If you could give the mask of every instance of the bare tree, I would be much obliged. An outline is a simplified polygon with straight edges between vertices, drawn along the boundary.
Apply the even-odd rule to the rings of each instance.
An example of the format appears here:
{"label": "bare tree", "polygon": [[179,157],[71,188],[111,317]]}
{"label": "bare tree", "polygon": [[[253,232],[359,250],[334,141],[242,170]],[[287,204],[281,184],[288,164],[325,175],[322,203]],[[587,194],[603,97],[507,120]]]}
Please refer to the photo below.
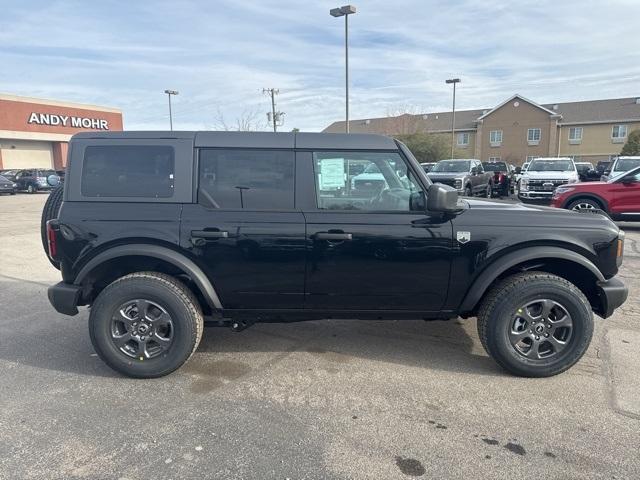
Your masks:
{"label": "bare tree", "polygon": [[234,121],[228,123],[219,107],[218,107],[214,121],[214,129],[228,131],[259,131],[266,130],[267,124],[266,120],[260,121],[260,113],[256,110],[243,110],[240,116],[236,117]]}
{"label": "bare tree", "polygon": [[392,134],[403,135],[410,135],[422,132],[424,131],[424,120],[419,107],[414,105],[398,105],[398,106],[387,108],[387,117],[385,121],[387,128],[385,130]]}

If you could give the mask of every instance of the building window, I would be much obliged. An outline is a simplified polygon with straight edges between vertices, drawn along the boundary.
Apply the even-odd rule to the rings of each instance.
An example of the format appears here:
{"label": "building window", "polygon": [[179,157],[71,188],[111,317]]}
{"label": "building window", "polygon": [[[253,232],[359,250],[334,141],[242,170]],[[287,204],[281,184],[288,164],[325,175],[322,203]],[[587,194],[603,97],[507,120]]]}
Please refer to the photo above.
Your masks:
{"label": "building window", "polygon": [[612,142],[615,143],[624,143],[625,140],[627,136],[627,125],[614,125],[612,128]]}
{"label": "building window", "polygon": [[528,143],[530,145],[538,145],[540,141],[541,137],[541,129],[539,128],[532,128],[528,129],[527,137]]}
{"label": "building window", "polygon": [[502,130],[493,130],[491,131],[490,132],[490,145],[493,147],[498,147],[502,144],[502,140],[503,134]]}
{"label": "building window", "polygon": [[469,140],[470,134],[465,132],[466,133],[458,133],[457,136],[457,145],[463,147],[465,147],[469,145]]}
{"label": "building window", "polygon": [[496,162],[501,161],[501,157],[499,156],[492,156],[494,157],[489,157],[489,162]]}
{"label": "building window", "polygon": [[568,139],[570,144],[580,144],[582,139],[583,133],[583,128],[581,127],[571,127],[569,130],[569,134]]}

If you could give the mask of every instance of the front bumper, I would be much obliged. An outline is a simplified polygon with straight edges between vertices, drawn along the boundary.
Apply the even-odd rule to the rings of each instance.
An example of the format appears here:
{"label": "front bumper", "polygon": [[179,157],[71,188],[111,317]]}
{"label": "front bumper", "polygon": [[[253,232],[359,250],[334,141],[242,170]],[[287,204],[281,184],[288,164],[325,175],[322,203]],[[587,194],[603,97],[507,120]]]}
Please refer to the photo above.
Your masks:
{"label": "front bumper", "polygon": [[553,192],[533,191],[528,191],[524,192],[520,191],[518,193],[518,197],[521,201],[525,202],[527,201],[545,203],[550,203],[552,199]]}
{"label": "front bumper", "polygon": [[76,285],[70,284],[64,282],[60,282],[49,287],[47,292],[49,301],[56,311],[63,314],[72,316],[78,314],[78,310],[77,306],[79,302],[81,291],[81,287]]}
{"label": "front bumper", "polygon": [[601,311],[596,312],[603,318],[607,318],[613,314],[614,310],[622,305],[626,300],[628,296],[628,289],[622,281],[616,278],[612,278],[608,280],[597,283],[597,287],[601,305]]}

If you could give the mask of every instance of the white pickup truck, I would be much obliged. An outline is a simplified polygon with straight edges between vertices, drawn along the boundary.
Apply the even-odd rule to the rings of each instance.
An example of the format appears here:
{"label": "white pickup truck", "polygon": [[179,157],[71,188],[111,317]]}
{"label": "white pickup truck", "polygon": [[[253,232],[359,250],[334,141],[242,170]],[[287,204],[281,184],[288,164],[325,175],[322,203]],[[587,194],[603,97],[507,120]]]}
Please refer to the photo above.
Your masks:
{"label": "white pickup truck", "polygon": [[579,181],[579,176],[574,162],[571,158],[565,157],[543,157],[533,159],[530,163],[526,171],[522,173],[518,197],[523,203],[550,203],[554,191],[558,186],[571,183],[575,183]]}

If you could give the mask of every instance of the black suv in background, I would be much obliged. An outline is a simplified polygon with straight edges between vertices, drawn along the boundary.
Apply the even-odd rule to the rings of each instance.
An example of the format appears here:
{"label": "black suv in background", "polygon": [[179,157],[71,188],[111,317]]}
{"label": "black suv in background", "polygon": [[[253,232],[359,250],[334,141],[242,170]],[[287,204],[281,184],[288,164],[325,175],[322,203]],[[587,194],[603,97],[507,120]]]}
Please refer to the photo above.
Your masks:
{"label": "black suv in background", "polygon": [[[198,347],[205,319],[238,330],[255,322],[342,318],[365,319],[448,319],[477,316],[479,336],[486,351],[507,370],[518,375],[539,377],[557,374],[571,367],[585,352],[593,335],[593,312],[606,318],[626,300],[627,288],[615,277],[622,260],[624,233],[605,215],[459,198],[454,188],[432,183],[404,144],[384,136],[356,134],[188,132],[81,133],[72,137],[66,183],[49,197],[43,213],[45,243],[52,263],[61,269],[62,282],[49,287],[48,296],[56,311],[75,316],[80,305],[90,305],[89,334],[98,355],[115,370],[134,377],[160,377],[180,367]],[[383,189],[353,189],[352,163],[371,168],[385,180]]]}

